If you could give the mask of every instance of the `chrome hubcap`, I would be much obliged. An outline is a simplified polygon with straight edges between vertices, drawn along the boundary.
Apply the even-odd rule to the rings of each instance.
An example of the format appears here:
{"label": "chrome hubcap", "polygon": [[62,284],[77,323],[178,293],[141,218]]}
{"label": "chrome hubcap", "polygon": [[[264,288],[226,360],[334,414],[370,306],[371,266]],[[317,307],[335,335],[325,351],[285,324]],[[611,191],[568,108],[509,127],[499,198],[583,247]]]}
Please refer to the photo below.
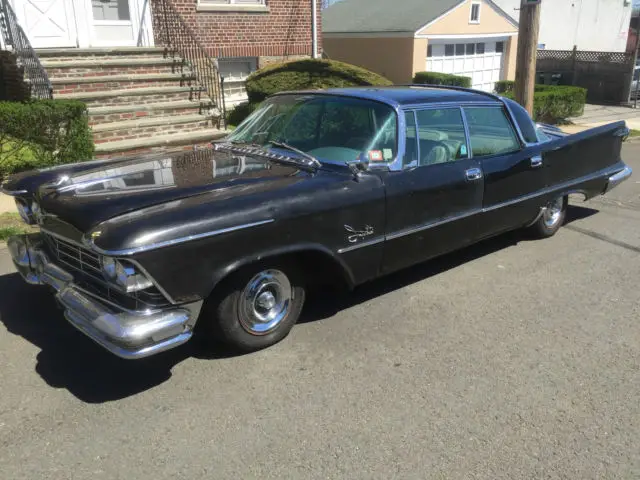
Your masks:
{"label": "chrome hubcap", "polygon": [[239,301],[239,320],[244,329],[254,335],[264,335],[274,330],[288,316],[292,297],[292,288],[289,280],[285,274],[278,270],[273,269],[260,272],[252,278],[244,289]]}
{"label": "chrome hubcap", "polygon": [[543,219],[545,226],[550,228],[555,226],[560,220],[562,214],[564,203],[564,197],[560,197],[548,203],[543,214]]}

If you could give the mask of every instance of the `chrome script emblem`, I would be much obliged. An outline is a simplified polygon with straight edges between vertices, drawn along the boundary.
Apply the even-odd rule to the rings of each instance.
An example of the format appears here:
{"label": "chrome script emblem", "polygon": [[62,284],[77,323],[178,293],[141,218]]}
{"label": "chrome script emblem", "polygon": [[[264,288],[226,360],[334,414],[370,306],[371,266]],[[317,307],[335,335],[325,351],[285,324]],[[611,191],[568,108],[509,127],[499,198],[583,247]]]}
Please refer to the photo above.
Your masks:
{"label": "chrome script emblem", "polygon": [[373,226],[372,228],[369,224],[365,226],[364,230],[356,230],[349,225],[344,225],[345,230],[351,234],[347,236],[347,240],[351,243],[355,243],[360,240],[364,239],[366,237],[374,234]]}

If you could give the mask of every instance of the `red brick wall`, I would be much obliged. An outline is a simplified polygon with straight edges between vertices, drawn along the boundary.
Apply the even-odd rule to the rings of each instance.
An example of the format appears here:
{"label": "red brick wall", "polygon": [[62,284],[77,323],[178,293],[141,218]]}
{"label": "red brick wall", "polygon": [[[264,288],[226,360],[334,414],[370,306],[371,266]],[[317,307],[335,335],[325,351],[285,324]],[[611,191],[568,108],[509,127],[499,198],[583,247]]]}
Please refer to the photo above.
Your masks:
{"label": "red brick wall", "polygon": [[[266,0],[270,12],[221,12],[197,11],[197,0],[170,0],[197,36],[210,55],[217,57],[250,57],[273,56],[310,55],[312,51],[311,32],[311,0]],[[318,0],[318,49],[321,54],[321,0]]]}

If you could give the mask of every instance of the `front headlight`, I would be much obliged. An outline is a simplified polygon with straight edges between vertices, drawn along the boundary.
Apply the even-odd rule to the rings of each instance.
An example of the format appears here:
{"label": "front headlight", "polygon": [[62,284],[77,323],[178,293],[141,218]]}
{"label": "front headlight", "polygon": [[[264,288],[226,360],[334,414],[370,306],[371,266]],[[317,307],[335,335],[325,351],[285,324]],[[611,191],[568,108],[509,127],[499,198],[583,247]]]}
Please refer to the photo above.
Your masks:
{"label": "front headlight", "polygon": [[36,202],[32,202],[31,207],[31,212],[34,222],[39,223],[41,222],[42,218],[42,212],[40,207],[38,203]]}
{"label": "front headlight", "polygon": [[111,283],[129,293],[146,289],[153,285],[152,281],[146,277],[143,273],[137,271],[135,266],[126,260],[114,259],[110,257],[102,257],[102,268],[104,277]]}
{"label": "front headlight", "polygon": [[23,200],[16,198],[15,201],[17,209],[23,221],[28,224],[31,225],[35,223],[30,206]]}

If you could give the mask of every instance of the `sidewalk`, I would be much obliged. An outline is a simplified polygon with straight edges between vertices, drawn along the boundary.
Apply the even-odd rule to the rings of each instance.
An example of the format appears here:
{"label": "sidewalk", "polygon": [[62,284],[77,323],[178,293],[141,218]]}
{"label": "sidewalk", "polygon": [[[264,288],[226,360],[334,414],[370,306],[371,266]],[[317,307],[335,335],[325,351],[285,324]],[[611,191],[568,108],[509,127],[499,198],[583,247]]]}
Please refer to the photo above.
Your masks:
{"label": "sidewalk", "polygon": [[17,210],[15,204],[14,198],[10,196],[0,193],[0,213],[11,212],[17,213]]}
{"label": "sidewalk", "polygon": [[586,104],[583,115],[579,117],[575,117],[568,119],[575,124],[560,127],[568,133],[576,133],[580,131],[621,120],[624,120],[630,129],[640,130],[640,108],[636,109],[622,106],[607,106]]}

